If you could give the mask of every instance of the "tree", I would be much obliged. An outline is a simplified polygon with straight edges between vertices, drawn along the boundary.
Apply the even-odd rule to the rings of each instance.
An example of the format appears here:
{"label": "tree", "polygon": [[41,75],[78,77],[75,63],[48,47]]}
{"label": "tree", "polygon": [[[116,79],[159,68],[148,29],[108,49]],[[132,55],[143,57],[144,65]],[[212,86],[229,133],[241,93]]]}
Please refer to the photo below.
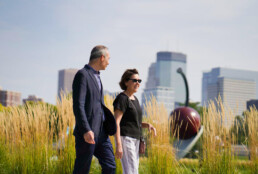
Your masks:
{"label": "tree", "polygon": [[[199,113],[201,120],[202,123],[202,120],[204,108],[203,106],[200,106],[200,102],[189,102],[188,108],[189,107],[190,107],[194,109]],[[185,106],[186,105],[182,103],[178,104],[181,106]]]}
{"label": "tree", "polygon": [[233,126],[232,127],[230,131],[232,131],[230,132],[236,136],[236,143],[239,144],[243,144],[247,143],[246,139],[248,134],[248,126],[246,120],[247,119],[243,116],[238,115],[238,116],[235,117]]}

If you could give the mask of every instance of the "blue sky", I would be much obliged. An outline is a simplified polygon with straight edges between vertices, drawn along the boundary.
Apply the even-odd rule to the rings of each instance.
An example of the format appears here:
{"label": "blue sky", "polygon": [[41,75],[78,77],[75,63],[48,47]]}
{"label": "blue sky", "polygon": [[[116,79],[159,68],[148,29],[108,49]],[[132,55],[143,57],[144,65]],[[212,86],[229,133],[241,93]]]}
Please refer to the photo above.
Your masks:
{"label": "blue sky", "polygon": [[103,44],[109,47],[111,58],[109,67],[101,75],[104,88],[112,92],[120,91],[118,83],[123,72],[128,68],[138,68],[143,83],[137,95],[140,99],[142,90],[145,86],[149,65],[156,60],[156,52],[161,51],[172,51],[181,52],[187,55],[187,75],[190,88],[190,99],[194,101],[201,101],[201,84],[202,72],[209,70],[214,67],[224,67],[258,71],[258,10],[258,1],[252,0],[219,0],[215,1],[199,0],[135,0],[125,1],[113,0],[105,1],[83,0],[72,1],[64,0],[7,0],[0,0],[0,86],[5,90],[17,91],[22,93],[22,99],[31,94],[37,95],[46,101],[54,104],[57,91],[58,70],[68,68],[82,68],[88,61],[91,48],[98,44]]}

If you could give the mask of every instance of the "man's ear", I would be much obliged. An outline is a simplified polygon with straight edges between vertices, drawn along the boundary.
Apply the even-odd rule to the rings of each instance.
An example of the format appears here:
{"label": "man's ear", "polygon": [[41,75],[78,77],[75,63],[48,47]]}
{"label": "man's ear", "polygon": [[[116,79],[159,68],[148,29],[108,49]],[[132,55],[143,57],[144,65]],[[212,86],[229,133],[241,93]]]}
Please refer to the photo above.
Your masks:
{"label": "man's ear", "polygon": [[100,58],[101,62],[103,62],[105,58],[105,56],[103,54]]}

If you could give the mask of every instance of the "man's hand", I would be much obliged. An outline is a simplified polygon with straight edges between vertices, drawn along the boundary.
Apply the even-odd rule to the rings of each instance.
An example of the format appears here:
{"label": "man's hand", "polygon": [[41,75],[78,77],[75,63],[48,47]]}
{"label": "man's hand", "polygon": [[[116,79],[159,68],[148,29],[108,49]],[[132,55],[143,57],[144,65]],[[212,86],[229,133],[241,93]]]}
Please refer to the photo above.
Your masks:
{"label": "man's hand", "polygon": [[91,131],[86,132],[83,136],[85,141],[86,142],[90,144],[95,144],[94,135],[95,134]]}

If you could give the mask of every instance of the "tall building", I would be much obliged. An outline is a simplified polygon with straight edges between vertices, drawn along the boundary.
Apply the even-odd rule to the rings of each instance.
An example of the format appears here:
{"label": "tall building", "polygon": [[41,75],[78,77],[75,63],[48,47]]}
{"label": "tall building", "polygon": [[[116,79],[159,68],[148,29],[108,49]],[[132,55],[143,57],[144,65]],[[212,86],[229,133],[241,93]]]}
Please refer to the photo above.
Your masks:
{"label": "tall building", "polygon": [[21,104],[21,93],[17,92],[2,90],[0,90],[0,103],[4,106],[6,107],[11,106],[16,106]]}
{"label": "tall building", "polygon": [[248,101],[247,102],[247,108],[245,109],[250,110],[251,107],[256,107],[254,108],[258,109],[258,99],[254,100],[253,99]]}
{"label": "tall building", "polygon": [[209,72],[204,72],[202,80],[202,105],[207,107],[210,101],[215,101],[221,95],[222,102],[232,110],[235,115],[242,115],[243,111],[245,111],[246,107],[246,102],[251,99],[258,99],[258,72],[253,71],[241,70],[225,68],[214,68]]}
{"label": "tall building", "polygon": [[174,103],[174,90],[172,88],[166,87],[156,86],[158,87],[145,89],[144,90],[142,97],[142,103],[145,104],[153,98],[151,97],[155,97],[157,103],[161,104],[165,105],[163,106],[167,109],[168,115],[173,109],[175,104]]}
{"label": "tall building", "polygon": [[152,95],[156,98],[158,103],[163,103],[167,109],[169,114],[174,108],[175,104],[181,103],[185,103],[185,87],[184,82],[180,74],[176,73],[178,68],[182,68],[183,71],[186,75],[186,55],[181,53],[173,52],[163,51],[157,53],[157,61],[149,66],[148,77],[144,91],[142,95],[142,103],[145,104],[149,100]]}
{"label": "tall building", "polygon": [[78,70],[79,69],[62,69],[64,70],[60,70],[58,76],[58,97],[60,98],[61,91],[62,92],[64,92],[64,94],[68,94],[68,93],[72,92],[72,85],[74,77]]}
{"label": "tall building", "polygon": [[156,63],[152,63],[150,67],[149,66],[148,77],[146,84],[146,88],[155,88],[157,86],[156,73]]}

